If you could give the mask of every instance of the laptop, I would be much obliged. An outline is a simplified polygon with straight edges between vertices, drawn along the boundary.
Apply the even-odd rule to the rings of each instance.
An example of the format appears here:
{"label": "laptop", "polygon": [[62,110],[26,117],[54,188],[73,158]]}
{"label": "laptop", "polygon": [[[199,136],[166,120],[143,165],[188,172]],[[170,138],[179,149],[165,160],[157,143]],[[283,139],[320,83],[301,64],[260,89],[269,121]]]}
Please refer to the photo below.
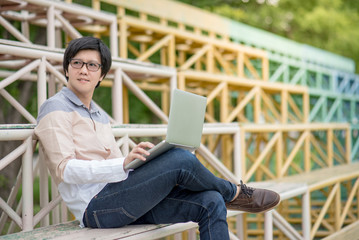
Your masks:
{"label": "laptop", "polygon": [[127,169],[134,169],[139,167],[160,155],[169,150],[176,147],[182,148],[191,151],[193,151],[200,146],[207,100],[205,97],[184,91],[175,88],[172,93],[168,126],[167,127],[166,139],[162,141],[149,150],[150,155],[146,156],[146,162],[139,159],[135,159],[124,168]]}

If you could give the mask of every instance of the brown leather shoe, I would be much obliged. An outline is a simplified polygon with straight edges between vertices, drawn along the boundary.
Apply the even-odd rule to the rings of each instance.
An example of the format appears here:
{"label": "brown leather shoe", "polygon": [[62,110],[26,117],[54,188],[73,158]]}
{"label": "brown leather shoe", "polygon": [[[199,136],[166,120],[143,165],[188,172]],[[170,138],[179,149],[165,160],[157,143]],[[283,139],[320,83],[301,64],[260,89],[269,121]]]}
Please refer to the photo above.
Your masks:
{"label": "brown leather shoe", "polygon": [[280,201],[280,195],[274,191],[262,189],[257,189],[248,187],[241,181],[240,186],[241,190],[238,196],[232,201],[226,204],[227,209],[234,210],[243,211],[251,213],[258,213],[270,210],[278,205]]}

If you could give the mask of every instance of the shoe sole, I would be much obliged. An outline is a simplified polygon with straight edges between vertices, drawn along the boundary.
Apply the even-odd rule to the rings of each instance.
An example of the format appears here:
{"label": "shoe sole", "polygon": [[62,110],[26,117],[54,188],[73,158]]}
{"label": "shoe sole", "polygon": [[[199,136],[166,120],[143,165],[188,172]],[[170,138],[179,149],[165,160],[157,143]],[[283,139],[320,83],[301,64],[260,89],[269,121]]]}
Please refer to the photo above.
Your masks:
{"label": "shoe sole", "polygon": [[241,211],[243,211],[249,213],[261,213],[269,211],[273,209],[279,205],[281,201],[280,198],[279,194],[278,196],[278,201],[276,202],[275,203],[273,206],[271,206],[268,208],[264,210],[254,211],[252,210],[251,212],[251,209],[237,209],[229,207],[227,207],[228,210]]}

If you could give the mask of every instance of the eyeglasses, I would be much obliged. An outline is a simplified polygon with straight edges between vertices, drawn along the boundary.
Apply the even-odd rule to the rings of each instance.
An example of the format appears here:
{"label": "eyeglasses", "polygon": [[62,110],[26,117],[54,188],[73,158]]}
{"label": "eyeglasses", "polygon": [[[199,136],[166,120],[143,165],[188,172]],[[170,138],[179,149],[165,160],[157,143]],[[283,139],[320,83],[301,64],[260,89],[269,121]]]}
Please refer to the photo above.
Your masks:
{"label": "eyeglasses", "polygon": [[94,62],[85,62],[81,60],[77,59],[72,59],[70,60],[70,64],[73,68],[77,69],[81,69],[82,68],[84,64],[86,64],[86,68],[90,71],[95,72],[99,70],[102,65]]}

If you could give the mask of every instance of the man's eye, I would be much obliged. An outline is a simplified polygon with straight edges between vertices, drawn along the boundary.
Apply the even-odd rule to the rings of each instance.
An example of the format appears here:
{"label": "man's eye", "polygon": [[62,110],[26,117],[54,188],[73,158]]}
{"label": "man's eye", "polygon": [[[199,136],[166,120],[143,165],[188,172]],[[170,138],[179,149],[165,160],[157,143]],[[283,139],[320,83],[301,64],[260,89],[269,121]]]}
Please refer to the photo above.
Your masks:
{"label": "man's eye", "polygon": [[89,67],[97,67],[97,64],[95,63],[88,63]]}
{"label": "man's eye", "polygon": [[73,61],[73,64],[80,65],[83,63],[80,61]]}

